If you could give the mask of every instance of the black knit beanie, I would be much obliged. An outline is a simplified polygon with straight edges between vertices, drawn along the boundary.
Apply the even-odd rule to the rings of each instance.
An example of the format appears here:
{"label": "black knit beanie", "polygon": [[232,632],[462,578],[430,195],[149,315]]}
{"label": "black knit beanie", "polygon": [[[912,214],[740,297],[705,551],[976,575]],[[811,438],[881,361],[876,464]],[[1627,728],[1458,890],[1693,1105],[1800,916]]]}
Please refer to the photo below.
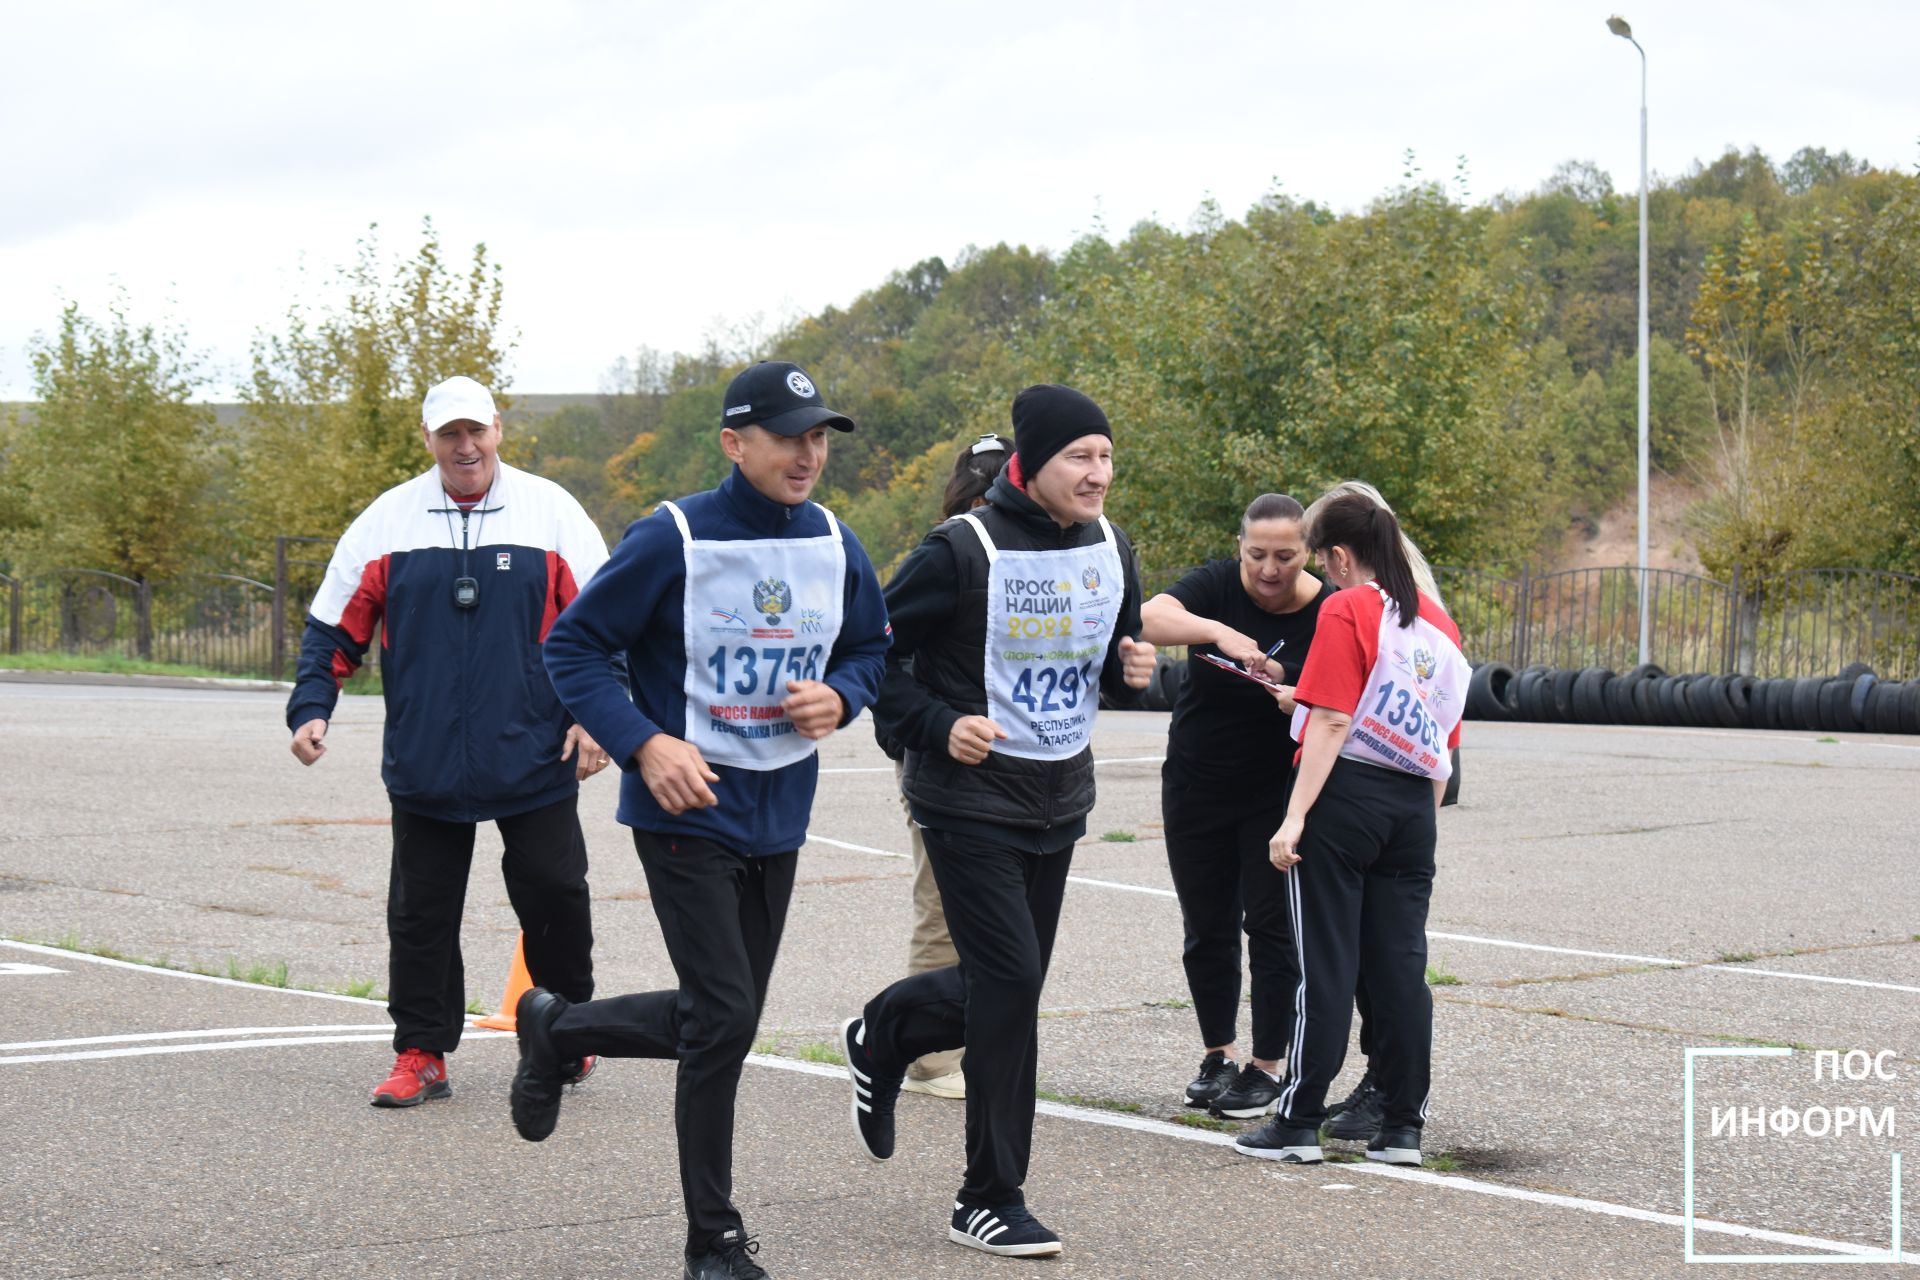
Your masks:
{"label": "black knit beanie", "polygon": [[1011,414],[1016,450],[1022,476],[1028,480],[1037,475],[1046,462],[1068,444],[1084,436],[1096,434],[1112,439],[1112,431],[1106,415],[1094,401],[1083,393],[1061,385],[1037,384],[1020,391],[1013,400]]}

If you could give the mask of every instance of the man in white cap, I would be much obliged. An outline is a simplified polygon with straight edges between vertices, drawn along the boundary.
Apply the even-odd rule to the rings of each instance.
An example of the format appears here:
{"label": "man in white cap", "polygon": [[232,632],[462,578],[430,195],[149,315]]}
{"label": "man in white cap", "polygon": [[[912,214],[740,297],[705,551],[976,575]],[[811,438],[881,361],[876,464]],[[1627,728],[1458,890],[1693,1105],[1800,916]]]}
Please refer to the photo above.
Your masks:
{"label": "man in white cap", "polygon": [[[608,558],[604,540],[578,502],[558,485],[500,462],[501,421],[489,390],[470,377],[456,376],[435,385],[424,398],[421,432],[435,466],[375,498],[339,539],[309,614],[287,717],[294,755],[307,766],[321,758],[341,681],[359,668],[383,618],[380,659],[386,708],[382,773],[392,810],[392,856],[387,918],[390,943],[389,1011],[395,1023],[395,1066],[371,1097],[375,1107],[407,1107],[452,1094],[444,1058],[457,1047],[465,1024],[466,995],[459,935],[477,822],[495,821],[505,844],[502,875],[525,936],[525,957],[532,980],[581,1001],[593,994],[587,856],[576,810],[579,780],[605,767],[608,757],[566,713],[547,678],[540,649],[554,620]],[[592,1062],[570,1063],[569,1075],[583,1079]]]}

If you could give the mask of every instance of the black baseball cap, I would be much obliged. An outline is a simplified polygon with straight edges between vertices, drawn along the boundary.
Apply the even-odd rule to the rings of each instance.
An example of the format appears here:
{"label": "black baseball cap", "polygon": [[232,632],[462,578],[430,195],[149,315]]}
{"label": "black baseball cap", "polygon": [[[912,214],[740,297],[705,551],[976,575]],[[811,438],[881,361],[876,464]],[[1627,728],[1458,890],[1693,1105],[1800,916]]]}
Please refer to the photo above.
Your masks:
{"label": "black baseball cap", "polygon": [[752,423],[781,436],[796,436],[824,424],[841,431],[854,431],[853,420],[828,408],[810,377],[795,363],[763,360],[746,368],[729,383],[724,400],[722,426],[741,427]]}

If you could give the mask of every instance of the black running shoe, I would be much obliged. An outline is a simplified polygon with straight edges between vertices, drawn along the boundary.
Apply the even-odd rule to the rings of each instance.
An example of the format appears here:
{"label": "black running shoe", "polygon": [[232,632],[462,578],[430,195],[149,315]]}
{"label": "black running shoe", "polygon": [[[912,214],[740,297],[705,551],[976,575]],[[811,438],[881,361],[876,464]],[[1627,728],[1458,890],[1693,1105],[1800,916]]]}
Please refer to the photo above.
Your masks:
{"label": "black running shoe", "polygon": [[1189,1107],[1208,1108],[1231,1084],[1237,1070],[1237,1064],[1220,1050],[1208,1052],[1200,1065],[1198,1075],[1185,1087],[1185,1102]]}
{"label": "black running shoe", "polygon": [[1372,1070],[1368,1068],[1347,1097],[1338,1102],[1329,1105],[1328,1116],[1335,1116],[1354,1106],[1364,1097],[1378,1092],[1378,1086]]}
{"label": "black running shoe", "polygon": [[1277,1117],[1255,1132],[1243,1136],[1235,1141],[1234,1149],[1244,1155],[1294,1164],[1317,1164],[1323,1160],[1317,1129],[1287,1124]]}
{"label": "black running shoe", "polygon": [[1331,1114],[1322,1131],[1327,1138],[1351,1141],[1370,1141],[1379,1130],[1383,1117],[1384,1100],[1371,1075],[1366,1075],[1352,1093]]}
{"label": "black running shoe", "polygon": [[972,1208],[956,1201],[949,1231],[950,1240],[994,1255],[1022,1257],[1045,1257],[1061,1254],[1063,1247],[1059,1238],[1036,1220],[1023,1205],[1011,1205],[996,1209]]}
{"label": "black running shoe", "polygon": [[771,1280],[769,1273],[752,1261],[750,1255],[757,1253],[760,1247],[756,1238],[745,1236],[739,1228],[730,1228],[715,1238],[706,1252],[686,1255],[683,1267],[683,1280]]}
{"label": "black running shoe", "polygon": [[516,1006],[515,1014],[520,1060],[510,1086],[510,1104],[513,1123],[521,1138],[536,1143],[549,1138],[555,1127],[565,1085],[571,1073],[570,1064],[561,1063],[552,1045],[551,1025],[569,1005],[565,999],[537,986],[524,993]]}
{"label": "black running shoe", "polygon": [[1281,1090],[1279,1082],[1256,1065],[1249,1063],[1239,1073],[1231,1085],[1216,1098],[1209,1109],[1214,1116],[1242,1119],[1256,1118],[1276,1110]]}
{"label": "black running shoe", "polygon": [[1417,1167],[1421,1165],[1420,1139],[1421,1130],[1409,1127],[1381,1128],[1369,1142],[1366,1151],[1366,1158],[1391,1164]]}
{"label": "black running shoe", "polygon": [[904,1070],[887,1075],[877,1069],[865,1043],[865,1026],[862,1018],[854,1017],[843,1023],[840,1035],[842,1053],[846,1056],[848,1074],[853,1087],[850,1113],[857,1138],[871,1159],[884,1162],[892,1156],[895,1146],[895,1108],[904,1078]]}

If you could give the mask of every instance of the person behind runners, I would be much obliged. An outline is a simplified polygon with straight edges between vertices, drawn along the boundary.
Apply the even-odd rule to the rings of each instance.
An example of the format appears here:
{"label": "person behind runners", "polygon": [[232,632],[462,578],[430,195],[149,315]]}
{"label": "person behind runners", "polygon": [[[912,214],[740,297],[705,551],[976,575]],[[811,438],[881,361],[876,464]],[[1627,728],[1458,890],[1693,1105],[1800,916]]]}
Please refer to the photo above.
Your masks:
{"label": "person behind runners", "polygon": [[[872,702],[880,683],[889,633],[880,587],[859,539],[826,509],[808,501],[827,460],[831,429],[853,431],[853,421],[829,409],[805,372],[789,362],[760,362],[739,373],[726,392],[719,443],[735,467],[718,488],[670,503],[630,527],[600,577],[555,627],[546,656],[556,690],[623,766],[619,821],[630,826],[679,988],[577,1003],[536,987],[519,1004],[520,1065],[512,1085],[512,1118],[522,1138],[542,1142],[557,1124],[565,1059],[584,1054],[676,1060],[675,1120],[686,1226],[685,1280],[765,1280],[731,1191],[737,1088],[765,1000],[818,779],[817,744]],[[632,702],[609,674],[608,659],[619,655],[631,674]]]}
{"label": "person behind runners", "polygon": [[[1157,646],[1187,645],[1189,674],[1173,709],[1161,792],[1168,864],[1180,903],[1184,937],[1183,964],[1205,1051],[1198,1075],[1185,1089],[1186,1104],[1242,1120],[1266,1114],[1277,1102],[1299,971],[1286,904],[1286,879],[1269,861],[1267,843],[1281,821],[1292,772],[1288,719],[1294,708],[1288,672],[1298,673],[1310,650],[1320,606],[1335,590],[1307,572],[1301,505],[1289,496],[1267,493],[1253,500],[1242,517],[1235,558],[1216,560],[1192,570],[1142,608],[1142,637]],[[1241,994],[1243,928],[1251,974],[1252,1060],[1239,1067],[1235,1037]],[[1271,694],[1241,672],[1261,675],[1278,684]],[[1220,668],[1213,657],[1237,663],[1236,672]]]}
{"label": "person behind runners", "polygon": [[1022,390],[1012,403],[1016,455],[989,489],[985,506],[939,525],[904,561],[886,590],[896,637],[875,719],[906,748],[903,786],[914,821],[920,824],[959,958],[958,965],[906,977],[882,991],[842,1027],[856,1137],[871,1159],[886,1160],[894,1153],[894,1109],[907,1065],[924,1053],[966,1045],[966,1173],[950,1214],[949,1239],[996,1255],[1047,1256],[1061,1252],[1061,1240],[1033,1217],[1023,1203],[1034,1121],[1037,1013],[1073,852],[1095,798],[1091,735],[1101,692],[1128,703],[1150,682],[1154,650],[1138,639],[1138,580],[1129,543],[1101,514],[1113,473],[1111,427],[1100,407],[1080,391],[1042,384]]}
{"label": "person behind runners", "polygon": [[[477,822],[494,821],[505,844],[501,865],[508,895],[524,931],[525,962],[533,979],[585,1000],[593,993],[587,853],[576,811],[579,780],[605,767],[607,756],[557,702],[538,657],[549,627],[607,559],[604,540],[581,506],[561,486],[498,461],[501,421],[490,392],[471,377],[455,376],[432,387],[423,400],[421,431],[434,467],[380,495],[354,519],[336,544],[308,616],[286,717],[296,758],[309,767],[322,757],[341,681],[358,669],[382,618],[401,620],[384,631],[380,659],[385,709],[382,778],[390,797],[392,851],[388,900],[389,1000],[397,1059],[371,1100],[378,1107],[404,1108],[452,1095],[444,1056],[457,1048],[467,1019],[460,931]],[[584,1078],[591,1061],[574,1064],[569,1074]]]}
{"label": "person behind runners", "polygon": [[[908,958],[908,974],[917,974],[958,962],[939,893],[919,827],[912,821],[911,808],[903,789],[900,798],[906,816],[913,866],[912,902],[914,918]],[[942,521],[984,505],[986,492],[1009,458],[1009,441],[995,433],[985,433],[958,453],[944,491],[941,512]],[[925,1054],[909,1065],[902,1089],[938,1098],[964,1099],[963,1048]],[[896,782],[900,782],[904,767],[904,747],[876,729],[876,738],[883,751],[895,762]]]}
{"label": "person behind runners", "polygon": [[1450,768],[1470,673],[1454,623],[1437,603],[1420,595],[1393,513],[1363,495],[1348,493],[1314,505],[1307,514],[1307,541],[1339,592],[1321,608],[1316,642],[1296,687],[1292,735],[1302,744],[1286,816],[1270,843],[1272,863],[1287,872],[1302,969],[1290,1063],[1275,1116],[1264,1128],[1235,1142],[1242,1154],[1294,1163],[1317,1163],[1327,1090],[1345,1057],[1356,978],[1364,982],[1375,1024],[1375,1075],[1381,1095],[1382,1125],[1366,1146],[1368,1159],[1417,1166],[1431,1073],[1432,1003],[1425,979],[1427,914],[1435,871],[1436,816]]}

